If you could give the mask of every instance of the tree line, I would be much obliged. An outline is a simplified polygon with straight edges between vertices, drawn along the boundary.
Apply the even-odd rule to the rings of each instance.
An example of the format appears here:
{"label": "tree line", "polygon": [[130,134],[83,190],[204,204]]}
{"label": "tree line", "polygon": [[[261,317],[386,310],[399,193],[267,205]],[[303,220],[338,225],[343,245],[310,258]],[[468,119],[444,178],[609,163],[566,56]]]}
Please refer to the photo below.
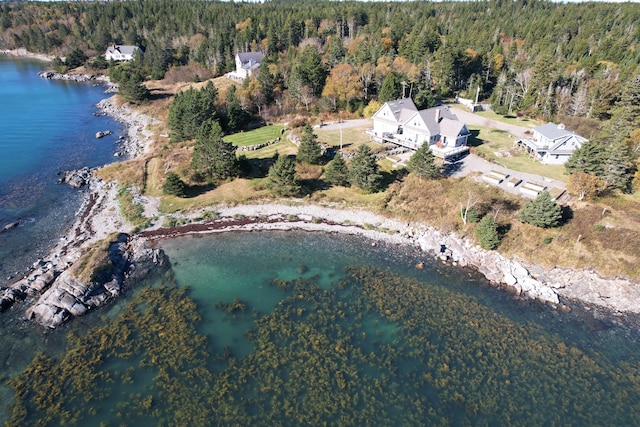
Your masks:
{"label": "tree line", "polygon": [[169,67],[192,63],[203,64],[217,76],[233,69],[235,52],[260,51],[268,55],[259,84],[265,98],[248,100],[254,109],[272,106],[275,113],[288,113],[296,109],[313,110],[360,109],[373,97],[411,96],[420,100],[433,95],[443,97],[457,94],[489,100],[497,111],[512,114],[523,113],[549,120],[563,116],[609,120],[625,85],[638,74],[640,8],[633,4],[580,3],[566,4],[537,0],[466,2],[329,2],[280,0],[254,3],[148,0],[144,1],[98,2],[4,3],[0,6],[0,47],[7,48],[24,47],[32,51],[66,56],[79,49],[89,56],[102,53],[111,44],[135,44],[146,48],[145,63],[150,77],[161,78]]}

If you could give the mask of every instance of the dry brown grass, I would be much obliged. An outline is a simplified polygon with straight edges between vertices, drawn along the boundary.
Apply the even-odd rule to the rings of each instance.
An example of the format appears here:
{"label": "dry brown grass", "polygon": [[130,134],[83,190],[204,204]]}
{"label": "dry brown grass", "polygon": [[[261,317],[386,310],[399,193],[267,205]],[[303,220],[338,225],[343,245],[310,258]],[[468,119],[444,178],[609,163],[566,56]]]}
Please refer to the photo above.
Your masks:
{"label": "dry brown grass", "polygon": [[[640,279],[640,266],[637,261],[640,250],[640,224],[636,202],[620,197],[611,200],[613,204],[595,203],[573,203],[570,207],[572,218],[561,227],[550,229],[543,229],[518,222],[517,211],[527,201],[504,193],[497,193],[493,188],[469,179],[455,180],[451,179],[422,181],[410,176],[402,183],[396,184],[387,191],[386,213],[400,218],[428,223],[445,231],[452,231],[472,237],[475,224],[463,225],[458,213],[461,204],[465,204],[469,193],[479,200],[478,206],[481,214],[499,212],[497,219],[504,232],[499,250],[508,255],[514,255],[548,268],[556,266],[568,268],[591,268],[606,276],[617,276],[622,275]],[[635,214],[627,214],[631,209]]]}
{"label": "dry brown grass", "polygon": [[235,205],[263,199],[271,198],[270,192],[264,186],[263,179],[250,180],[241,178],[228,182],[224,183],[212,189],[203,192],[195,197],[187,198],[180,198],[173,196],[164,196],[161,200],[160,211],[167,213],[171,213],[179,211],[184,211],[188,212],[219,204],[230,205]]}
{"label": "dry brown grass", "polygon": [[[333,187],[313,191],[309,197],[310,201],[335,203],[344,207],[362,207],[372,211],[406,220],[423,222],[462,235],[472,236],[475,224],[463,225],[459,215],[460,204],[465,205],[470,194],[478,200],[477,207],[481,214],[499,212],[497,219],[504,232],[499,250],[508,255],[515,255],[546,267],[592,268],[607,276],[623,275],[640,279],[640,198],[636,195],[622,195],[588,203],[574,201],[571,205],[572,217],[564,226],[553,229],[540,229],[517,221],[517,212],[526,200],[496,190],[471,178],[461,179],[420,180],[410,175],[402,182],[393,183],[384,193],[365,194],[355,188]],[[161,211],[168,213],[179,211],[191,211],[217,204],[232,205],[273,198],[265,186],[265,178],[232,180],[213,189],[199,188],[191,180],[189,164],[192,142],[170,145],[165,137],[159,136],[168,132],[165,125],[161,124],[152,128],[155,135],[151,153],[142,158],[110,165],[98,171],[101,178],[142,187],[144,163],[148,160],[145,192],[161,197]],[[165,122],[173,93],[191,86],[199,87],[207,83],[172,83],[161,81],[148,84],[158,96],[148,104],[138,107],[145,113]],[[197,195],[183,199],[162,195],[161,188],[168,170],[178,173],[192,188]],[[282,155],[295,154],[297,147],[284,139],[279,143],[261,150],[243,153],[250,159],[270,159],[276,151]],[[343,142],[353,147],[370,141],[361,128],[343,130]],[[321,178],[322,170],[318,166],[298,165],[298,172],[302,179],[312,182]],[[339,145],[339,131],[319,132],[319,140],[330,145]],[[222,94],[233,82],[224,78],[213,80]]]}

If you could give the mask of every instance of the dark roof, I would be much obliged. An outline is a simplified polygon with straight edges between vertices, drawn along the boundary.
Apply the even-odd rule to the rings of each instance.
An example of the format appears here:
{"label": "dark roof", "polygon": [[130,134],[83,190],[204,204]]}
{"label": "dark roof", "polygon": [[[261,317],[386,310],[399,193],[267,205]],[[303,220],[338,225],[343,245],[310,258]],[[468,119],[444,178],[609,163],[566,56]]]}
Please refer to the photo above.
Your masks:
{"label": "dark roof", "polygon": [[237,53],[238,57],[243,64],[248,62],[259,63],[263,60],[264,56],[264,54],[260,52],[246,52],[242,53]]}

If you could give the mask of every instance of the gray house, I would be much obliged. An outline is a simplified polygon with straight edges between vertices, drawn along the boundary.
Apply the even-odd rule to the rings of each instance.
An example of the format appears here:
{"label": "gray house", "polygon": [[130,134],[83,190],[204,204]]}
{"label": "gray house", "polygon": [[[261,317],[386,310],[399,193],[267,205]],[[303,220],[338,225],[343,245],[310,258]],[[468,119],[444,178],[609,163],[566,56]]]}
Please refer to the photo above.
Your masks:
{"label": "gray house", "polygon": [[547,123],[547,124],[534,128],[531,136],[519,139],[514,144],[525,149],[531,156],[545,164],[556,165],[562,165],[568,160],[576,149],[580,148],[587,139],[569,130],[562,124]]}

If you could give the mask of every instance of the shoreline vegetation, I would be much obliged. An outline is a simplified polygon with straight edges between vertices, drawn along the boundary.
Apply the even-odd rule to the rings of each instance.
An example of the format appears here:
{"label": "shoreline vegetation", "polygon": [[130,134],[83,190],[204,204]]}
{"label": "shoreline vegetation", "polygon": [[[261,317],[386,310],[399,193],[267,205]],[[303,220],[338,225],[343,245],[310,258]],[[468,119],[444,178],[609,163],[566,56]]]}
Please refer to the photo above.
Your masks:
{"label": "shoreline vegetation", "polygon": [[[243,231],[294,230],[329,233],[337,232],[363,236],[370,239],[373,245],[380,241],[409,247],[456,267],[476,269],[492,283],[518,296],[539,301],[565,313],[577,306],[591,312],[594,317],[618,325],[639,327],[640,306],[636,303],[640,297],[636,281],[625,278],[604,278],[591,269],[545,268],[513,256],[506,256],[497,251],[483,249],[471,238],[444,231],[425,223],[409,222],[384,216],[365,209],[343,208],[337,203],[320,204],[302,199],[270,200],[230,206],[216,205],[186,214],[159,214],[159,198],[134,190],[129,196],[144,209],[144,216],[154,219],[139,231],[132,232],[136,227],[125,219],[121,212],[122,183],[101,178],[99,169],[89,183],[85,202],[76,214],[76,221],[45,259],[37,261],[26,276],[0,292],[0,305],[3,311],[19,300],[26,299],[28,306],[26,316],[45,326],[56,327],[72,315],[80,315],[119,295],[119,285],[134,270],[145,271],[134,263],[122,268],[121,277],[102,280],[103,296],[92,305],[86,304],[88,295],[96,292],[95,271],[112,268],[115,261],[95,254],[110,252],[114,245],[131,252],[128,256],[149,267],[167,264],[161,251],[153,247],[158,240],[191,234]],[[127,127],[127,155],[137,169],[146,169],[148,162],[144,157],[156,135],[149,129],[160,122],[138,109],[122,102],[114,96],[100,102],[99,109]],[[52,59],[19,50],[4,53],[44,60]],[[173,224],[163,227],[163,220],[174,219]],[[77,281],[70,285],[69,276],[75,274]],[[84,279],[84,287],[77,285]]]}

